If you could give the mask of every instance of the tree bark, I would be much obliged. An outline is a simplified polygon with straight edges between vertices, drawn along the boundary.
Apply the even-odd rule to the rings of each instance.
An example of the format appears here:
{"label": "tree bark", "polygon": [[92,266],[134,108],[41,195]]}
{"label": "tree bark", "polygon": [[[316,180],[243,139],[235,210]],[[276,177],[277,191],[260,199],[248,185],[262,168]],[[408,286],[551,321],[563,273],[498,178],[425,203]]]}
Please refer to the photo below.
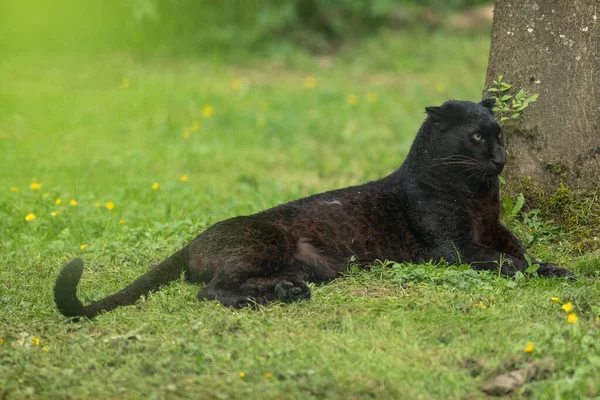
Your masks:
{"label": "tree bark", "polygon": [[[509,93],[514,94],[520,89],[526,89],[530,94],[539,93],[538,100],[525,109],[519,118],[503,123],[508,154],[506,177],[513,189],[526,191],[533,184],[545,196],[553,193],[562,181],[573,189],[592,189],[600,186],[600,0],[495,0],[491,47],[486,80],[486,89],[494,86],[493,81],[500,75],[504,75],[504,81],[513,85]],[[484,97],[490,97],[486,91]]]}

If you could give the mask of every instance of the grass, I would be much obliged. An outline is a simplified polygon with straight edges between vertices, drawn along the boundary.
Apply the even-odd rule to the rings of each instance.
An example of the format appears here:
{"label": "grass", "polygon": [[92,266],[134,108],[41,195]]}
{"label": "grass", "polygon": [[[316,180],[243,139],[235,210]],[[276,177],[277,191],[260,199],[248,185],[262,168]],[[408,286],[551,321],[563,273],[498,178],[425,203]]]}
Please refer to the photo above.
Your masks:
{"label": "grass", "polygon": [[[515,397],[558,398],[597,397],[600,383],[600,291],[598,254],[574,258],[569,241],[538,219],[534,235],[519,216],[510,221],[537,254],[568,266],[581,275],[577,282],[528,278],[512,280],[467,269],[417,265],[378,264],[369,271],[351,271],[346,278],[313,288],[312,301],[288,305],[274,304],[256,311],[227,309],[214,302],[198,302],[195,297],[198,287],[179,281],[137,303],[80,323],[69,323],[56,311],[50,290],[64,260],[81,255],[87,262],[79,292],[87,302],[116,291],[216,221],[257,211],[305,195],[381,177],[399,167],[424,116],[424,107],[452,98],[478,100],[482,92],[489,44],[487,37],[417,33],[377,37],[327,60],[289,52],[230,66],[221,60],[152,58],[143,60],[123,54],[45,58],[7,57],[0,66],[0,324],[0,398],[445,398],[482,398],[480,386],[494,376],[542,357],[554,357],[557,369],[550,379],[527,383]],[[569,325],[561,304],[571,301],[579,320]],[[309,75],[317,80],[314,88],[304,87]],[[349,104],[348,95],[358,95],[358,104]],[[529,341],[535,343],[532,353],[523,352]]]}

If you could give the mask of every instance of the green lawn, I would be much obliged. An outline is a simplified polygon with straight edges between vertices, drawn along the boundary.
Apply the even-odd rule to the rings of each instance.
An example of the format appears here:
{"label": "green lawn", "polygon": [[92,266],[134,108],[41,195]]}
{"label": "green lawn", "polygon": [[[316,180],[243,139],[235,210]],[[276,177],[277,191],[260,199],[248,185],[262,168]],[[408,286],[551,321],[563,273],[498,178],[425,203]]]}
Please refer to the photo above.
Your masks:
{"label": "green lawn", "polygon": [[[70,323],[57,312],[52,297],[53,282],[64,261],[80,255],[87,262],[79,293],[87,302],[116,291],[215,222],[236,215],[252,213],[305,195],[375,179],[395,170],[401,163],[424,116],[424,108],[451,98],[477,100],[482,94],[489,44],[486,36],[413,33],[371,39],[332,58],[315,58],[298,52],[253,59],[236,65],[200,57],[142,59],[126,54],[87,56],[6,57],[0,64],[0,399],[25,398],[340,398],[474,399],[484,397],[479,387],[494,376],[539,358],[553,357],[557,369],[549,379],[532,382],[517,391],[517,397],[575,398],[600,394],[600,256],[575,257],[567,238],[540,222],[511,221],[537,254],[565,265],[581,275],[577,282],[537,279],[510,280],[467,269],[409,265],[379,265],[327,285],[313,286],[312,301],[288,305],[274,304],[256,311],[227,309],[215,302],[197,302],[197,287],[181,280],[137,303],[84,322]],[[571,325],[560,305],[570,301],[579,320]],[[533,341],[533,352],[523,351]]]}

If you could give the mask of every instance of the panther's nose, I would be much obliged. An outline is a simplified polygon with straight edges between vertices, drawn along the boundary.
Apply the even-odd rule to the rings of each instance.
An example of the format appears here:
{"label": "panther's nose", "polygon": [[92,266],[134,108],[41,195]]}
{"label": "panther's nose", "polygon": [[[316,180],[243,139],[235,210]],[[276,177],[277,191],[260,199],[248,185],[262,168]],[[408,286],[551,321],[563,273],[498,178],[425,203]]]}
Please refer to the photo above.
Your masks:
{"label": "panther's nose", "polygon": [[505,160],[503,159],[497,159],[495,158],[491,160],[497,172],[498,173],[502,172],[503,169],[505,164]]}
{"label": "panther's nose", "polygon": [[493,154],[492,161],[492,162],[498,171],[502,170],[505,164],[506,160],[506,154],[504,150],[496,148]]}

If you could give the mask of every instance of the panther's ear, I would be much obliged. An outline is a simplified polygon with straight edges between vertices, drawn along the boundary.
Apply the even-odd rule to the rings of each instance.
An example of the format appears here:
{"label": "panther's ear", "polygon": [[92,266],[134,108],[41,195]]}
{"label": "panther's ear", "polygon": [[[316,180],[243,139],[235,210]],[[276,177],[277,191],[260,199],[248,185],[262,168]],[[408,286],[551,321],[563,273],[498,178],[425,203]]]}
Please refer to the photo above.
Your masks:
{"label": "panther's ear", "polygon": [[426,113],[431,117],[434,119],[439,119],[443,117],[442,107],[438,106],[430,106],[425,108]]}
{"label": "panther's ear", "polygon": [[482,106],[489,109],[490,110],[492,110],[495,104],[496,100],[495,98],[489,98],[485,99],[479,103]]}

